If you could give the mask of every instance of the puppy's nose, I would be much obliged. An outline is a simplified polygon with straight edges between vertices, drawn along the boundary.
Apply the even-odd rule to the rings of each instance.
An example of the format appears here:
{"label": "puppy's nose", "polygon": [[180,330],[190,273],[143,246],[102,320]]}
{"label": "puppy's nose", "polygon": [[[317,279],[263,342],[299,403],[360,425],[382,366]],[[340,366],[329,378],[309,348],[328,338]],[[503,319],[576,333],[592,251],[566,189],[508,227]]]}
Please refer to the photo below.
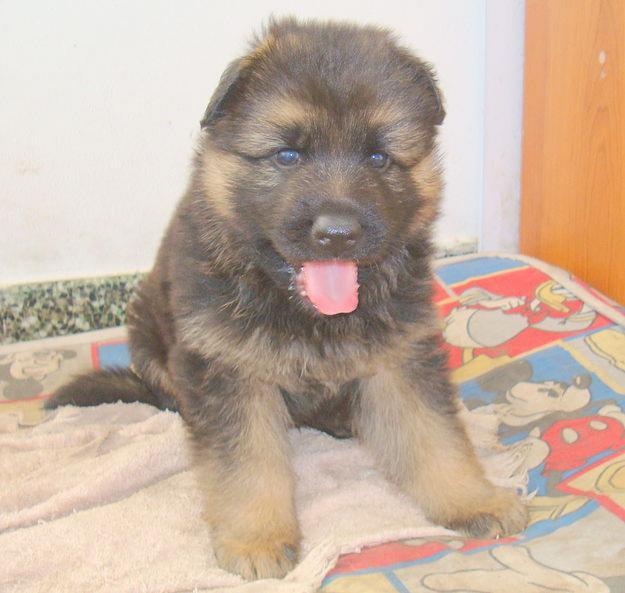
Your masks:
{"label": "puppy's nose", "polygon": [[312,237],[315,244],[324,251],[332,254],[338,256],[354,247],[362,235],[362,227],[356,218],[350,215],[331,215],[326,214],[318,216],[313,224],[312,231]]}

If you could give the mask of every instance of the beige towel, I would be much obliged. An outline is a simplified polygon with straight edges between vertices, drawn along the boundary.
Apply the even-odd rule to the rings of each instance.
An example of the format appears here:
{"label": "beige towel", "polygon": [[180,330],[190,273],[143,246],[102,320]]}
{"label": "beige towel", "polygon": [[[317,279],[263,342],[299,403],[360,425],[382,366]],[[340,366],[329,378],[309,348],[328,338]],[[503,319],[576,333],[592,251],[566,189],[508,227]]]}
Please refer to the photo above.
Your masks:
{"label": "beige towel", "polygon": [[[27,430],[7,421],[0,423],[0,590],[4,593],[159,593],[217,591],[232,592],[313,593],[341,553],[357,551],[363,546],[396,539],[449,534],[448,530],[428,524],[421,512],[378,474],[365,451],[353,440],[337,440],[311,429],[290,431],[294,453],[293,465],[298,478],[297,509],[303,535],[301,562],[285,579],[249,583],[216,567],[208,531],[201,517],[201,499],[189,467],[183,425],[178,415],[141,404],[117,404],[88,408],[65,407],[53,413],[47,421]],[[478,451],[491,479],[499,484],[523,489],[527,479],[518,451],[498,448]],[[493,446],[495,423],[493,417],[466,413],[471,436],[478,447]]]}

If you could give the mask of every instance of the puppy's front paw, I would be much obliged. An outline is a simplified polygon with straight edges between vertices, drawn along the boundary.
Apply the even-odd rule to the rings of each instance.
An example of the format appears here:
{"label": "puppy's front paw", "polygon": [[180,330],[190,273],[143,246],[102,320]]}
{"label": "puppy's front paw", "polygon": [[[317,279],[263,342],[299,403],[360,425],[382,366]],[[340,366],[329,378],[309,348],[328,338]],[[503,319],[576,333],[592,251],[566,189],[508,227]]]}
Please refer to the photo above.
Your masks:
{"label": "puppy's front paw", "polygon": [[444,522],[445,526],[451,529],[462,532],[471,537],[488,539],[509,536],[520,532],[527,526],[529,517],[527,508],[515,493],[507,489],[493,487],[491,493],[477,506],[473,505],[457,513],[451,518]]}
{"label": "puppy's front paw", "polygon": [[251,538],[247,540],[214,540],[214,551],[218,564],[223,569],[241,576],[247,580],[253,580],[267,578],[280,578],[284,576],[295,566],[297,559],[298,542],[296,537],[280,535],[273,536],[269,535],[265,537]]}

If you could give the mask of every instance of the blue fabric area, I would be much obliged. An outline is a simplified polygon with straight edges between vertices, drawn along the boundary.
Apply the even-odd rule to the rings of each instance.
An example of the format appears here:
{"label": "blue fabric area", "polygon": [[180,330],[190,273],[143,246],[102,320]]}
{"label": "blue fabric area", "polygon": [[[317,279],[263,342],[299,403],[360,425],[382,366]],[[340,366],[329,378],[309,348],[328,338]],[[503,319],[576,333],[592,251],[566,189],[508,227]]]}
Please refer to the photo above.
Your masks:
{"label": "blue fabric area", "polygon": [[98,355],[101,368],[124,368],[129,366],[130,362],[130,355],[128,345],[127,343],[119,343],[117,344],[105,344],[98,346]]}
{"label": "blue fabric area", "polygon": [[449,285],[456,284],[477,277],[517,268],[528,267],[527,263],[506,258],[498,257],[485,257],[483,258],[477,258],[453,264],[443,265],[437,268],[436,273],[439,278]]}

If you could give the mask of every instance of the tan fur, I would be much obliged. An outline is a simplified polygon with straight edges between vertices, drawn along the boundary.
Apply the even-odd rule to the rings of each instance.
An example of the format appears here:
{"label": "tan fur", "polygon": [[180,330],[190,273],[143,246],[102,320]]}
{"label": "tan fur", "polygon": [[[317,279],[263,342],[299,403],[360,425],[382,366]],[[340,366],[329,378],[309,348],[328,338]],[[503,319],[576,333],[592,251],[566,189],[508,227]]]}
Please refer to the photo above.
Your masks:
{"label": "tan fur", "polygon": [[411,228],[411,232],[415,232],[417,229],[430,226],[437,216],[439,203],[443,187],[440,158],[435,149],[425,157],[411,170],[410,174],[418,190],[419,195],[426,199],[426,204],[412,223]]}
{"label": "tan fur", "polygon": [[317,109],[314,105],[306,104],[293,97],[286,96],[265,105],[261,109],[258,115],[258,120],[263,126],[267,125],[272,126],[305,126],[310,123],[314,119]]}
{"label": "tan fur", "polygon": [[405,118],[405,112],[397,103],[384,102],[378,104],[372,109],[369,110],[368,117],[368,123],[373,128],[385,128],[391,126]]}
{"label": "tan fur", "polygon": [[[271,26],[260,39],[257,38],[253,44],[250,52],[244,59],[247,63],[251,65],[254,63],[266,58],[278,45],[280,42]],[[284,37],[283,33],[280,37]]]}
{"label": "tan fur", "polygon": [[425,130],[417,129],[407,113],[397,113],[396,118],[380,129],[382,141],[387,148],[389,152],[397,161],[406,165],[419,161],[423,156],[426,150],[428,135]]}
{"label": "tan fur", "polygon": [[235,450],[228,452],[226,464],[223,458],[215,457],[213,450],[199,443],[194,451],[200,484],[206,496],[206,517],[212,529],[213,545],[220,565],[249,579],[281,576],[291,568],[296,556],[300,536],[295,516],[293,496],[294,480],[289,464],[290,450],[286,432],[289,422],[288,413],[277,389],[255,382],[245,386],[238,405],[246,420],[244,429],[239,436]]}
{"label": "tan fur", "polygon": [[525,526],[527,519],[526,509],[513,493],[496,487],[486,480],[483,469],[477,459],[464,429],[457,417],[440,413],[420,399],[420,395],[414,393],[414,388],[402,375],[402,371],[396,369],[383,372],[363,382],[360,416],[355,419],[358,435],[376,456],[380,469],[408,495],[416,501],[432,521],[452,528],[470,531],[474,528],[491,537],[520,530]]}
{"label": "tan fur", "polygon": [[233,214],[231,200],[231,180],[235,178],[240,168],[240,160],[235,156],[227,152],[222,151],[208,144],[202,154],[202,182],[208,201],[220,215],[226,218],[231,218]]}
{"label": "tan fur", "polygon": [[155,360],[151,360],[142,366],[142,368],[136,368],[135,365],[131,365],[131,369],[137,376],[153,385],[166,393],[175,393],[175,388],[167,369],[165,368]]}
{"label": "tan fur", "polygon": [[358,377],[371,376],[387,365],[392,365],[409,358],[412,340],[431,332],[431,326],[419,324],[406,325],[394,337],[393,343],[379,348],[371,348],[370,344],[356,337],[342,341],[335,349],[322,353],[305,342],[295,338],[288,342],[276,343],[259,327],[237,338],[228,327],[221,326],[203,314],[189,317],[180,321],[180,338],[188,347],[200,352],[206,357],[223,363],[247,375],[269,382],[277,382],[286,389],[297,391],[302,388],[302,378],[313,376],[330,387],[340,385]]}

